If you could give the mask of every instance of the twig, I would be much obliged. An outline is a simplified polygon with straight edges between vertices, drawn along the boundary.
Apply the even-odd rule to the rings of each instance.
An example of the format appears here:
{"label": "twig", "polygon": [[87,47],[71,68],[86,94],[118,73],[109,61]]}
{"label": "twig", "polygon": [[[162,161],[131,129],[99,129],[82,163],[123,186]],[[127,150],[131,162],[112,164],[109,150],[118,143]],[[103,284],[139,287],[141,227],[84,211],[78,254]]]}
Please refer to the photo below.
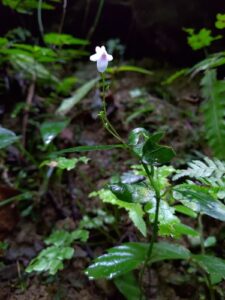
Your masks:
{"label": "twig", "polygon": [[89,40],[90,40],[95,31],[99,21],[103,8],[105,0],[99,0],[99,4],[95,19],[93,25],[90,29],[87,35],[86,39]]}
{"label": "twig", "polygon": [[42,18],[42,4],[43,0],[39,0],[38,5],[37,13],[38,23],[40,33],[43,40],[44,40],[44,28]]}
{"label": "twig", "polygon": [[62,14],[59,27],[58,33],[60,34],[62,33],[65,20],[66,13],[67,9],[68,2],[69,1],[65,0],[63,2],[63,7]]}
{"label": "twig", "polygon": [[26,134],[28,122],[29,117],[29,113],[32,102],[32,100],[34,96],[35,87],[35,83],[33,82],[32,82],[29,87],[27,96],[26,101],[26,107],[25,107],[23,119],[22,124],[22,144],[25,149],[26,141]]}

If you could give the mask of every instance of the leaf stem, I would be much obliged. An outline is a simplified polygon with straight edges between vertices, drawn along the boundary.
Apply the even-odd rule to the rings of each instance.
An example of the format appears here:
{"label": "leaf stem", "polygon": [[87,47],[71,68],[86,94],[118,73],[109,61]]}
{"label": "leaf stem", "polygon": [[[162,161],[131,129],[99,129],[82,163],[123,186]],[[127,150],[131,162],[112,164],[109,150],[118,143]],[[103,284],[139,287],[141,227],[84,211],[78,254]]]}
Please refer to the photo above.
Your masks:
{"label": "leaf stem", "polygon": [[[156,242],[158,235],[158,223],[159,215],[160,203],[161,195],[160,197],[160,192],[154,179],[154,166],[151,166],[151,173],[149,170],[147,165],[143,162],[142,161],[142,165],[146,173],[150,183],[155,192],[156,200],[156,205],[154,221],[153,226],[153,233],[150,242],[149,246],[144,263],[144,264],[140,273],[139,282],[141,287],[142,285],[144,273],[151,258],[154,245],[155,241]],[[143,290],[140,296],[140,300],[144,299],[143,298]]]}
{"label": "leaf stem", "polygon": [[[202,219],[202,215],[203,214],[199,213],[198,218],[198,225],[200,238],[201,252],[204,256],[205,254],[204,236],[204,235]],[[208,287],[210,295],[210,300],[215,300],[215,295],[213,286],[211,280],[210,276],[206,273],[204,273],[204,277],[203,275],[206,284]]]}

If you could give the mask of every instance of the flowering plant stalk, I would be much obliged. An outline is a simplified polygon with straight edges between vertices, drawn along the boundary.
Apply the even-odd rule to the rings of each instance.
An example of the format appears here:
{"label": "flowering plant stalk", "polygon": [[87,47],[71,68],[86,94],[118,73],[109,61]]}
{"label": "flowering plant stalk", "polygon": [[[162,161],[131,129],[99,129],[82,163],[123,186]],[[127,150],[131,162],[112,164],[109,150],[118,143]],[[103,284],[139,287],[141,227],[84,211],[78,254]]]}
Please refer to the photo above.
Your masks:
{"label": "flowering plant stalk", "polygon": [[[131,146],[125,142],[114,127],[110,122],[107,116],[106,92],[107,85],[106,80],[105,71],[108,65],[108,61],[113,60],[113,57],[107,53],[104,46],[100,47],[96,47],[96,54],[92,55],[90,58],[91,61],[97,61],[97,68],[101,76],[102,90],[102,109],[99,114],[99,116],[102,121],[104,128],[113,136],[120,142],[130,151],[132,155],[136,156]],[[147,164],[142,161],[140,161],[145,171],[149,181],[150,185],[154,191],[156,198],[156,202],[155,215],[153,225],[153,231],[149,246],[140,275],[139,280],[141,288],[142,287],[143,277],[144,273],[151,258],[154,244],[156,242],[158,235],[158,225],[160,202],[160,191],[158,186],[154,179],[154,167],[155,166],[151,165],[151,171]],[[140,300],[143,299],[144,294],[142,288],[142,292],[140,295]]]}

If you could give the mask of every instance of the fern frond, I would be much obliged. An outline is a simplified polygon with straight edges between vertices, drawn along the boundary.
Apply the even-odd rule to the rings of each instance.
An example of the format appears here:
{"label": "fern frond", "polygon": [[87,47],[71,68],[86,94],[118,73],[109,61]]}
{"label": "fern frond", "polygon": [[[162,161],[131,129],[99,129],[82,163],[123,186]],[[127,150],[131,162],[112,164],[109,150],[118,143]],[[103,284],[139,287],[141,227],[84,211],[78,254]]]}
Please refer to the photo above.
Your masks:
{"label": "fern frond", "polygon": [[191,161],[193,162],[188,163],[188,168],[185,170],[177,170],[177,175],[173,176],[173,180],[176,180],[185,177],[187,177],[198,180],[205,184],[209,184],[214,187],[225,187],[225,162],[221,161],[217,159],[212,160],[205,156],[203,161],[197,160]]}
{"label": "fern frond", "polygon": [[225,81],[221,80],[217,80],[216,75],[216,70],[209,70],[211,71],[206,71],[201,83],[202,87],[202,94],[206,101],[202,104],[202,109],[204,116],[205,130],[205,134],[209,144],[212,149],[215,156],[221,159],[225,159],[225,98]]}

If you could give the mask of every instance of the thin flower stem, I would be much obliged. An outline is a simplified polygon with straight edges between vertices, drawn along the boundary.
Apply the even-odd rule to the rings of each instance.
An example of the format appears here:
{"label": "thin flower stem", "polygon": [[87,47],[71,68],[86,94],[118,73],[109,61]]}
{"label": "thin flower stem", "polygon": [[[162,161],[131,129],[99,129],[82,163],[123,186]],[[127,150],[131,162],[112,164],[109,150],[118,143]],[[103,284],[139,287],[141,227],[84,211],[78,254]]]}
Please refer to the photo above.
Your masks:
{"label": "thin flower stem", "polygon": [[120,136],[116,130],[110,122],[107,116],[106,101],[106,86],[105,77],[105,73],[103,73],[101,74],[102,82],[102,100],[103,110],[100,114],[101,120],[102,118],[103,125],[107,131],[111,134],[124,145],[127,147],[127,145],[123,139]]}

